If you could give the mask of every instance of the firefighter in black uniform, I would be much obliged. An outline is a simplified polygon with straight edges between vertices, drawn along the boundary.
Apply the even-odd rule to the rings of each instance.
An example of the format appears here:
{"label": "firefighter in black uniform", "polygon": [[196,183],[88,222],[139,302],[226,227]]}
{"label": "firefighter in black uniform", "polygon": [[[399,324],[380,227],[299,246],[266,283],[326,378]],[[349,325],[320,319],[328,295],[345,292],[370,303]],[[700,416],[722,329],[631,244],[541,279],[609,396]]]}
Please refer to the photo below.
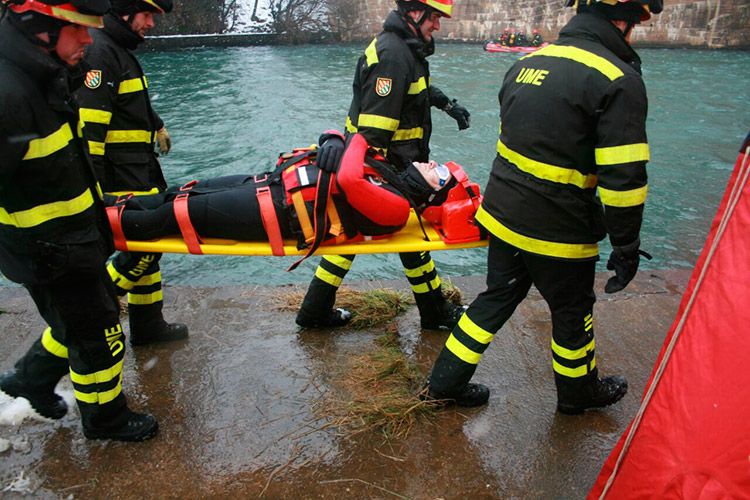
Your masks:
{"label": "firefighter in black uniform", "polygon": [[578,14],[562,29],[557,42],[521,59],[506,73],[500,93],[501,127],[496,156],[485,196],[475,219],[489,232],[487,290],[477,297],[452,332],[431,373],[429,384],[430,397],[453,399],[466,406],[485,404],[489,396],[489,388],[469,382],[485,349],[534,284],[549,305],[552,319],[552,362],[560,412],[570,414],[615,403],[627,392],[627,381],[620,377],[599,378],[595,353],[593,318],[595,263],[598,259],[598,242],[608,234],[613,250],[606,268],[616,271],[604,288],[609,294],[623,289],[635,275],[641,254],[639,236],[647,190],[646,162],[650,159],[645,127],[647,108],[646,90],[641,75],[639,58],[629,44],[632,27],[662,10],[661,0],[605,0],[577,6]]}
{"label": "firefighter in black uniform", "polygon": [[[106,193],[124,193],[147,194],[163,191],[167,186],[154,149],[156,142],[162,154],[167,154],[172,144],[163,122],[152,107],[148,92],[147,80],[138,61],[132,52],[144,39],[145,32],[154,26],[154,15],[171,11],[172,0],[113,0],[111,12],[104,16],[104,29],[93,34],[94,42],[86,51],[85,60],[91,67],[81,88],[77,93],[81,108],[81,118],[85,125],[84,132],[97,175]],[[117,254],[107,267],[120,296],[127,294],[131,344],[136,345],[184,339],[188,334],[187,326],[177,323],[167,323],[162,316],[163,296],[159,262],[161,254],[126,252]]]}
{"label": "firefighter in black uniform", "polygon": [[[429,160],[429,140],[432,131],[430,106],[441,108],[457,121],[459,130],[469,128],[469,112],[430,83],[430,73],[426,57],[434,52],[433,31],[439,30],[441,17],[451,17],[453,0],[397,0],[397,11],[392,11],[385,21],[383,31],[371,42],[358,62],[353,84],[353,97],[346,123],[347,134],[357,132],[364,136],[370,145],[380,149],[392,165],[402,171],[414,161],[425,162]],[[422,329],[450,329],[455,325],[464,308],[450,303],[442,296],[441,282],[429,252],[399,254],[420,311]],[[347,323],[351,316],[345,309],[333,309],[336,292],[354,259],[353,255],[323,256],[295,321],[302,327],[339,326]],[[343,147],[343,140],[333,138],[322,145],[318,163],[324,169],[333,169]]]}
{"label": "firefighter in black uniform", "polygon": [[109,0],[3,0],[3,16],[0,26],[0,214],[0,270],[11,280],[24,284],[49,327],[16,364],[15,369],[0,376],[0,389],[9,396],[27,398],[36,412],[50,419],[61,419],[67,411],[66,403],[53,390],[62,376],[70,374],[86,438],[140,441],[155,436],[158,426],[154,417],[129,411],[122,389],[122,371],[125,349],[115,290],[106,270],[106,260],[112,252],[112,238],[104,211],[101,191],[97,183],[79,131],[78,110],[70,94],[85,73],[79,65],[85,46],[92,42],[87,27],[102,27],[102,15],[110,8]]}

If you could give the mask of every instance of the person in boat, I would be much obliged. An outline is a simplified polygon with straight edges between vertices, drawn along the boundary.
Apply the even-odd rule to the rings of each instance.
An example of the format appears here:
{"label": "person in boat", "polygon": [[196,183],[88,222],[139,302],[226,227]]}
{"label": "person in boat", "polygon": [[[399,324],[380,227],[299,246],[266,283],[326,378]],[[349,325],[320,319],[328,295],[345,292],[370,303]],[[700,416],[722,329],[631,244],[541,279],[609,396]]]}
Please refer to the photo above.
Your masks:
{"label": "person in boat", "polygon": [[[406,170],[414,161],[428,162],[432,127],[431,107],[441,109],[456,121],[459,131],[470,127],[470,113],[465,107],[449,97],[434,85],[427,59],[435,50],[434,33],[440,29],[441,19],[450,18],[453,12],[453,0],[396,0],[396,9],[388,14],[381,33],[376,36],[358,60],[353,81],[353,94],[346,122],[346,133],[361,133],[372,147],[379,148],[390,164],[398,170]],[[302,327],[338,327],[347,323],[352,316],[343,308],[334,308],[337,290],[353,263],[354,255],[323,256],[312,279],[295,321]],[[419,310],[422,328],[447,330],[453,327],[463,311],[463,307],[453,304],[443,296],[440,278],[429,252],[407,252],[399,256]],[[333,139],[322,145],[321,149],[330,149],[343,146],[341,140]]]}
{"label": "person in boat", "polygon": [[507,28],[505,28],[497,41],[500,45],[508,45],[508,42],[510,34],[510,30]]}
{"label": "person in boat", "polygon": [[[307,248],[310,255],[319,245],[387,236],[404,227],[413,207],[420,213],[425,207],[442,204],[456,181],[449,168],[432,162],[413,164],[399,173],[374,148],[369,148],[363,136],[356,134],[349,136],[347,147],[338,168],[328,171],[318,168],[318,150],[312,147],[280,156],[275,170],[258,175],[236,175],[198,181],[154,195],[117,197],[105,195],[116,244],[126,240],[146,240],[182,234],[188,244],[202,237],[226,238],[244,241],[269,241],[275,254],[282,255],[283,239],[297,239],[299,249]],[[331,131],[320,136],[321,143],[340,133]]]}
{"label": "person in boat", "polygon": [[588,2],[581,0],[577,5],[577,13],[561,31],[558,41],[519,60],[506,73],[499,93],[501,128],[496,155],[483,201],[474,218],[489,234],[487,289],[477,297],[451,333],[432,370],[429,380],[429,397],[454,399],[458,405],[471,406],[485,404],[490,390],[484,385],[469,382],[490,342],[534,285],[550,307],[552,326],[551,355],[559,413],[572,414],[617,403],[627,392],[627,380],[617,376],[600,377],[595,350],[593,313],[595,268],[599,255],[598,242],[608,235],[612,250],[606,268],[616,273],[606,282],[605,293],[614,293],[624,289],[637,273],[641,252],[639,236],[648,187],[646,169],[649,153],[646,131],[647,99],[638,56],[629,43],[633,27],[662,11],[662,0],[603,0]]}
{"label": "person in boat", "polygon": [[[163,191],[167,186],[158,157],[170,152],[172,141],[163,121],[154,109],[149,93],[148,83],[135,51],[144,41],[146,33],[155,27],[156,19],[171,12],[173,8],[173,0],[112,0],[112,8],[104,17],[104,28],[92,34],[94,42],[86,51],[84,61],[91,67],[82,86],[77,92],[77,98],[81,105],[80,116],[84,125],[83,132],[88,144],[95,171],[105,193],[133,192],[148,193]],[[161,279],[160,254],[129,252],[118,252],[107,266],[119,296],[127,296],[131,346],[180,340],[188,337],[188,328],[184,323],[166,321],[163,315],[164,295]]]}
{"label": "person in boat", "polygon": [[535,47],[539,47],[542,45],[543,41],[542,35],[540,33],[538,29],[534,29],[532,33],[533,34],[531,42],[531,45]]}
{"label": "person in boat", "polygon": [[0,391],[13,398],[25,398],[37,414],[57,421],[65,416],[69,406],[54,389],[63,376],[70,375],[85,438],[141,442],[157,434],[158,422],[152,415],[130,411],[123,389],[124,335],[119,319],[119,303],[105,264],[112,251],[112,240],[97,182],[80,132],[78,109],[71,92],[83,82],[84,71],[81,64],[84,48],[93,42],[89,30],[103,27],[102,17],[110,8],[109,0],[3,0],[0,5],[0,188],[0,271],[9,279],[25,287],[48,326],[12,370],[0,375]]}
{"label": "person in boat", "polygon": [[528,41],[524,30],[520,30],[516,38],[516,45],[522,47],[528,46]]}

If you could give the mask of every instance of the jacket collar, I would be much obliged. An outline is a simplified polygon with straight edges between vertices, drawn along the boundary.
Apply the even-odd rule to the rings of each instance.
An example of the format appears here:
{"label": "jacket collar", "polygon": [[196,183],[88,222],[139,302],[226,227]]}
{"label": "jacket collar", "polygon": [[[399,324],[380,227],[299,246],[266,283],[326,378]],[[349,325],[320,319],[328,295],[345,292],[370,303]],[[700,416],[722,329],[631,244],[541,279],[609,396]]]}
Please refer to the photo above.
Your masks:
{"label": "jacket collar", "polygon": [[582,12],[574,16],[571,20],[560,32],[559,41],[564,41],[569,38],[587,39],[599,43],[615,54],[619,58],[631,66],[640,74],[641,70],[641,61],[639,56],[627,42],[622,32],[618,29],[607,19],[594,12]]}
{"label": "jacket collar", "polygon": [[392,32],[401,38],[418,58],[424,59],[434,53],[434,37],[427,44],[412,31],[406,21],[398,11],[391,11],[384,22],[383,30],[386,32]]}
{"label": "jacket collar", "polygon": [[119,17],[111,12],[104,15],[104,26],[103,31],[114,41],[119,45],[129,50],[134,50],[144,41],[139,35],[132,31],[129,25],[120,17]]}
{"label": "jacket collar", "polygon": [[7,17],[0,25],[0,56],[25,72],[36,81],[50,80],[56,73],[66,70],[63,64],[54,58],[39,46],[30,41],[20,31],[10,24]]}

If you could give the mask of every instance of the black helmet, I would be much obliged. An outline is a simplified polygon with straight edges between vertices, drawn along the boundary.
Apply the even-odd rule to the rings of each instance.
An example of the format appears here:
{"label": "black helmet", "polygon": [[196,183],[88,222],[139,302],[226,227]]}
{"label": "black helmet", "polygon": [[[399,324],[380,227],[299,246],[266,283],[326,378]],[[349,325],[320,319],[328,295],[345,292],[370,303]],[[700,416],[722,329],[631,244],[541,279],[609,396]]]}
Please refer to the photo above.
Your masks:
{"label": "black helmet", "polygon": [[172,0],[112,0],[112,11],[121,16],[133,15],[139,12],[149,11],[161,14],[171,12],[173,8],[173,4]]}
{"label": "black helmet", "polygon": [[61,21],[61,25],[68,23],[97,28],[103,27],[102,17],[110,8],[110,0],[0,0],[12,12],[19,15],[32,14],[28,20],[24,19],[23,25],[34,33],[39,33],[47,30],[51,24],[47,22],[34,22],[38,14]]}
{"label": "black helmet", "polygon": [[651,14],[660,14],[663,10],[663,0],[566,0],[565,7],[575,7],[578,12],[583,12],[593,7],[606,15],[609,19],[616,20],[621,20],[638,23],[650,19]]}

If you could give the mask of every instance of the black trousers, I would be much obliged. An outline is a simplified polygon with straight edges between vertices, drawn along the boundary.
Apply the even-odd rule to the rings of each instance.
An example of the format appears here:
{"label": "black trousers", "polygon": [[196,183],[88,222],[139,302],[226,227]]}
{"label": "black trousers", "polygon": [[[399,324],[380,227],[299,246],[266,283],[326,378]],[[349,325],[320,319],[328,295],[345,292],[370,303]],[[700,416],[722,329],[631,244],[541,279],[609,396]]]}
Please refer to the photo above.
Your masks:
{"label": "black trousers", "polygon": [[116,292],[105,267],[107,255],[106,246],[102,241],[83,244],[47,245],[46,255],[35,263],[47,278],[31,284],[24,284],[49,327],[16,364],[17,373],[23,382],[40,389],[52,391],[59,380],[69,371],[84,427],[98,428],[122,425],[126,417],[126,401],[122,391],[122,369],[125,352],[125,339],[120,325]]}
{"label": "black trousers", "polygon": [[[256,184],[252,176],[235,175],[200,181],[191,190],[188,206],[191,223],[200,236],[234,239],[244,241],[267,241],[256,193]],[[127,239],[154,239],[181,233],[174,212],[173,201],[180,192],[178,188],[171,188],[164,193],[133,197],[127,203],[122,219],[123,230]],[[291,232],[285,219],[278,221],[284,237],[291,237]],[[284,209],[277,204],[276,209],[277,216],[285,217]],[[272,186],[272,190],[282,190],[280,186]],[[280,195],[272,198],[280,199]]]}
{"label": "black trousers", "polygon": [[471,379],[482,356],[498,330],[504,325],[527,294],[533,283],[549,306],[552,323],[552,354],[554,375],[570,380],[585,378],[595,368],[593,319],[595,260],[579,261],[556,259],[525,252],[490,235],[488,259],[487,289],[475,299],[450,335],[433,368],[430,378],[430,386],[438,393],[450,395],[460,391]]}

